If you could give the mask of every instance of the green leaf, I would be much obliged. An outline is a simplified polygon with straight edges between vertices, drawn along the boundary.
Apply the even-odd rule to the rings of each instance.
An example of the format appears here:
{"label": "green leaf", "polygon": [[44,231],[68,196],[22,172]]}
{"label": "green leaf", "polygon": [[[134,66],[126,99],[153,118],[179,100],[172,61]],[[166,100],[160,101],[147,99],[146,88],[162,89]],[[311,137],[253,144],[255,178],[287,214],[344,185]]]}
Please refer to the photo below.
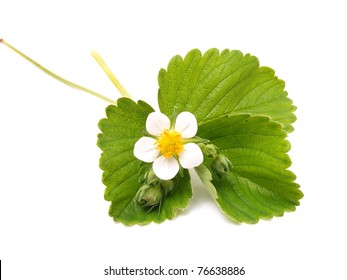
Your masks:
{"label": "green leaf", "polygon": [[233,166],[231,172],[221,180],[213,180],[212,183],[216,188],[218,196],[217,201],[223,211],[234,220],[239,222],[256,223],[260,219],[266,219],[283,215],[284,211],[294,211],[303,195],[295,181],[296,177],[291,171],[287,170],[291,165],[291,161],[287,153],[290,149],[290,144],[286,139],[286,135],[280,124],[271,121],[266,117],[241,114],[242,115],[225,116],[202,124],[199,128],[198,135],[209,140],[218,147],[220,152],[229,158]]}
{"label": "green leaf", "polygon": [[160,110],[169,116],[176,112],[188,111],[193,113],[197,118],[199,124],[219,117],[226,114],[238,114],[243,113],[267,116],[281,124],[288,133],[294,130],[291,125],[296,119],[294,114],[295,108],[284,90],[285,83],[277,78],[273,70],[267,67],[259,67],[259,63],[257,58],[248,54],[244,55],[238,50],[225,50],[220,53],[217,49],[210,49],[203,56],[199,50],[195,49],[188,53],[184,59],[178,56],[173,57],[169,63],[167,70],[161,69],[158,79],[159,83],[159,91],[158,95]]}
{"label": "green leaf", "polygon": [[104,171],[102,180],[106,186],[105,195],[105,199],[109,201],[114,200],[119,193],[119,189],[123,189],[129,193],[131,188],[135,193],[138,186],[139,161],[134,157],[133,152],[135,142],[142,136],[141,132],[145,131],[145,124],[147,116],[154,110],[146,103],[140,100],[137,105],[134,101],[127,98],[119,98],[117,106],[111,105],[106,108],[107,119],[102,119],[99,123],[99,127],[102,133],[98,135],[98,145],[103,152],[100,159],[100,168]]}
{"label": "green leaf", "polygon": [[165,198],[161,206],[160,213],[154,210],[150,213],[145,209],[137,205],[133,200],[138,190],[141,186],[139,182],[140,168],[140,161],[134,157],[133,152],[135,142],[141,137],[146,130],[145,125],[147,117],[153,110],[147,103],[139,100],[138,104],[127,98],[119,98],[116,106],[111,105],[106,108],[106,112],[107,118],[103,119],[99,122],[99,127],[102,133],[98,135],[98,145],[103,152],[100,159],[100,168],[104,171],[102,180],[106,187],[104,196],[106,201],[112,201],[109,213],[115,221],[130,225],[137,223],[144,224],[151,222],[160,222],[174,217],[178,209],[186,207],[191,196],[191,188],[189,182],[189,175],[186,173],[184,178],[177,178],[175,182],[175,189],[169,197]]}

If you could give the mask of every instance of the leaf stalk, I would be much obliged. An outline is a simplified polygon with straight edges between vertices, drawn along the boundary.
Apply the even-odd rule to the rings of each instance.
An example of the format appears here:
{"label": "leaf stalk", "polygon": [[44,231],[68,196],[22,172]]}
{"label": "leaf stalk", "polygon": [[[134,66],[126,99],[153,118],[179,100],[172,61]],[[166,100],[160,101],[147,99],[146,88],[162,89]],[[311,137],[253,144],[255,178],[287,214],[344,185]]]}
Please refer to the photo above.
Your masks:
{"label": "leaf stalk", "polygon": [[110,69],[106,63],[102,58],[97,52],[96,50],[95,50],[90,53],[108,77],[118,90],[123,97],[126,97],[131,99],[131,97],[130,95],[115,76]]}
{"label": "leaf stalk", "polygon": [[[54,73],[31,58],[10,44],[5,41],[5,40],[0,38],[0,43],[1,43],[10,49],[35,66],[48,75],[66,85],[75,89],[83,91],[101,99],[109,103],[113,104],[117,104],[117,101],[109,98],[99,93],[89,89],[85,87],[72,82]],[[127,97],[130,97],[129,93]],[[123,88],[125,92],[126,92],[124,88]]]}

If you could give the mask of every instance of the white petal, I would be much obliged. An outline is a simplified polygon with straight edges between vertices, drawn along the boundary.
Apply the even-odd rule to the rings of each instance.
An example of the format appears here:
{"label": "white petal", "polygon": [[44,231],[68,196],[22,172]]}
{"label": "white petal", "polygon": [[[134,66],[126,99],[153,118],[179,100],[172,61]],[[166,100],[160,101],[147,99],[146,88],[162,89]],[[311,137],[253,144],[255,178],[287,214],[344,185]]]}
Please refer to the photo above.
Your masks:
{"label": "white petal", "polygon": [[159,150],[156,149],[156,139],[149,137],[142,137],[135,143],[134,148],[134,156],[140,160],[146,162],[152,162],[157,158],[159,154]]}
{"label": "white petal", "polygon": [[157,177],[158,177],[163,180],[169,180],[173,178],[178,173],[179,169],[179,165],[177,161],[174,157],[167,158],[163,156],[160,156],[154,161],[153,166],[153,170]]}
{"label": "white petal", "polygon": [[146,129],[149,134],[156,136],[160,136],[160,135],[165,129],[169,129],[170,127],[170,119],[164,114],[160,112],[153,112],[149,114],[146,121]]}
{"label": "white petal", "polygon": [[184,138],[190,138],[195,136],[197,132],[198,127],[197,125],[197,121],[195,117],[192,113],[188,112],[182,112],[177,116],[175,126],[175,131],[180,132],[183,139]]}
{"label": "white petal", "polygon": [[197,144],[193,143],[189,143],[184,145],[184,149],[179,155],[179,161],[182,167],[187,169],[199,166],[203,161],[203,154],[200,148]]}

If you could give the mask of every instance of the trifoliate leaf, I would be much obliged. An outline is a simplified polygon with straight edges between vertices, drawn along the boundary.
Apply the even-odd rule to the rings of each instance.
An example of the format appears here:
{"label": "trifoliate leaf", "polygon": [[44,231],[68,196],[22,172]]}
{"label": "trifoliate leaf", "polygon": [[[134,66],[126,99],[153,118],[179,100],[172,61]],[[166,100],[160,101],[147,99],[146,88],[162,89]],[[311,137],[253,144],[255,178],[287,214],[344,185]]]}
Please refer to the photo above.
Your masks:
{"label": "trifoliate leaf", "polygon": [[185,178],[177,177],[175,180],[175,189],[168,196],[163,199],[159,209],[154,209],[151,211],[135,203],[134,199],[141,185],[139,178],[141,174],[140,161],[134,157],[133,152],[135,142],[141,137],[146,130],[146,122],[147,116],[154,110],[146,103],[140,100],[137,105],[134,101],[127,98],[119,98],[117,106],[111,105],[106,108],[107,119],[102,119],[99,123],[99,127],[102,133],[98,135],[98,145],[103,152],[100,159],[100,167],[103,171],[103,182],[106,186],[105,193],[105,199],[112,202],[109,213],[113,217],[115,221],[129,225],[136,224],[145,224],[151,222],[161,222],[167,219],[172,219],[178,210],[186,207],[192,194],[188,173],[185,173]]}
{"label": "trifoliate leaf", "polygon": [[[277,78],[273,70],[267,67],[259,67],[258,59],[248,54],[244,55],[239,51],[210,49],[203,55],[196,49],[189,52],[184,59],[177,55],[169,62],[167,70],[162,69],[159,73],[159,107],[166,116],[159,118],[159,123],[152,126],[153,118],[147,124],[146,119],[153,109],[143,101],[135,102],[126,98],[119,99],[117,106],[112,105],[106,108],[107,118],[100,121],[99,126],[102,133],[98,135],[98,145],[103,152],[100,159],[100,167],[103,171],[103,182],[106,186],[105,199],[112,202],[108,213],[117,221],[129,225],[163,221],[174,217],[178,210],[186,207],[192,195],[189,172],[181,168],[196,168],[196,172],[226,214],[238,222],[256,223],[260,218],[267,219],[295,209],[303,195],[295,182],[296,176],[287,169],[291,163],[287,153],[291,147],[286,139],[286,133],[293,130],[292,124],[295,120],[295,108],[284,90],[284,82]],[[8,47],[49,75],[63,83],[114,104],[116,101],[61,77],[41,65],[2,39],[0,43]],[[94,51],[93,56],[123,96],[131,97],[110,70],[101,57]],[[197,124],[200,126],[196,137]],[[170,131],[173,127],[180,131]],[[153,138],[147,137],[149,133]],[[145,162],[141,164],[139,159]]]}
{"label": "trifoliate leaf", "polygon": [[239,51],[224,50],[220,54],[217,49],[210,49],[203,56],[199,50],[195,49],[187,54],[183,60],[180,56],[173,57],[169,63],[167,70],[162,69],[159,73],[159,93],[158,97],[160,110],[167,115],[172,115],[175,109],[177,113],[184,111],[192,112],[196,117],[199,124],[226,114],[238,114],[243,113],[267,116],[281,124],[286,132],[291,132],[294,128],[290,125],[297,119],[293,113],[296,109],[284,90],[285,83],[277,78],[273,70],[267,67],[259,67],[259,63],[257,58],[248,54],[244,55]]}
{"label": "trifoliate leaf", "polygon": [[216,179],[212,181],[217,191],[218,196],[217,201],[224,212],[237,222],[255,223],[260,219],[266,219],[283,215],[284,211],[294,211],[303,195],[295,181],[296,177],[292,172],[286,169],[291,165],[291,161],[287,153],[290,149],[290,144],[286,139],[286,135],[280,124],[271,121],[266,117],[242,114],[222,117],[202,124],[199,128],[198,135],[206,139],[219,148],[219,152],[227,157],[232,162],[232,170],[220,180]]}

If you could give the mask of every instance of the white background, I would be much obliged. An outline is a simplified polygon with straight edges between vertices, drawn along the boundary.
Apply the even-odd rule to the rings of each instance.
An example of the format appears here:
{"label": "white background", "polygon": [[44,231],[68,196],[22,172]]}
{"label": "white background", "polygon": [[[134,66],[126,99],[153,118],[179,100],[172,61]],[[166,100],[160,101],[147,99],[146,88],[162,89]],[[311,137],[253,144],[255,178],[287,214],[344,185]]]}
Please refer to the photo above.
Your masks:
{"label": "white background", "polygon": [[296,212],[253,225],[236,225],[228,220],[200,186],[194,187],[195,195],[186,211],[173,220],[157,225],[127,227],[116,223],[107,215],[109,203],[103,200],[102,173],[98,167],[100,151],[96,144],[99,119],[103,118],[107,103],[85,93],[71,89],[47,76],[2,45],[0,49],[0,253],[4,279],[148,279],[144,277],[107,277],[103,275],[103,268],[128,266],[132,268],[149,267],[182,268],[195,269],[195,273],[188,277],[171,277],[167,279],[229,279],[233,278],[196,276],[197,266],[245,266],[246,275],[238,279],[346,279],[346,188],[346,81],[347,45],[345,39],[347,22],[344,1],[185,1],[181,0],[169,1],[86,1],[38,1],[1,0],[0,5],[0,36],[52,70],[73,81],[115,98],[118,94],[91,56],[90,51],[97,49],[135,100],[142,99],[157,108],[157,76],[159,69],[165,67],[171,57],[177,54],[184,55],[194,47],[205,51],[211,47],[237,49],[257,56],[261,64],[272,67],[280,78],[286,81],[286,88],[298,109],[295,130],[290,136],[292,165],[305,196]]}

